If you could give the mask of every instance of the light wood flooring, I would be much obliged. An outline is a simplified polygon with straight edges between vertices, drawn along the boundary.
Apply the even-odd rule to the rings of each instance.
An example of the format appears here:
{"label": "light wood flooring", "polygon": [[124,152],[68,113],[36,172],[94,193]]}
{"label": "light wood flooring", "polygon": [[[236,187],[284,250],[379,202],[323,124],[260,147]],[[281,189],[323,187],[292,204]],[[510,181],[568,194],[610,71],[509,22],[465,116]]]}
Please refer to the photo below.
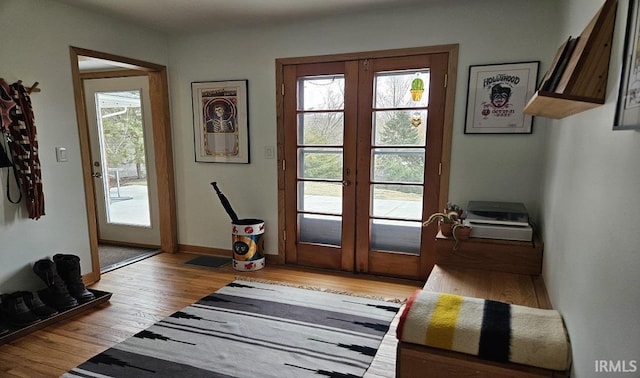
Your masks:
{"label": "light wood flooring", "polygon": [[[229,266],[217,269],[193,267],[182,263],[197,255],[184,253],[172,254],[162,253],[140,262],[103,274],[101,280],[90,288],[114,293],[109,302],[74,317],[49,326],[0,347],[0,377],[57,377],[97,354],[109,348],[182,308],[215,291],[238,277],[246,277],[313,286],[356,293],[394,298],[406,298],[425,282],[397,280],[361,275],[269,265],[260,271],[252,272],[236,272]],[[396,318],[391,329],[385,338],[366,377],[395,377],[395,330]]]}

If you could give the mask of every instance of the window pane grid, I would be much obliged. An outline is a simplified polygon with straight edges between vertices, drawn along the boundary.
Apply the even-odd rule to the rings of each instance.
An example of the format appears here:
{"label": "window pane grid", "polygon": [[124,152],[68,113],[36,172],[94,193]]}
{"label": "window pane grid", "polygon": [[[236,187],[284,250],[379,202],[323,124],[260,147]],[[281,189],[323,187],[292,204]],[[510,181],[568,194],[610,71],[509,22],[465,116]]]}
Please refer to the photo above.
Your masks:
{"label": "window pane grid", "polygon": [[424,180],[425,152],[425,148],[372,148],[371,167],[371,182],[378,182],[407,183],[412,184],[423,184]]}
{"label": "window pane grid", "polygon": [[343,75],[333,75],[329,76],[307,77],[298,79],[298,100],[297,109],[305,111],[308,110],[344,110],[344,93],[345,81]]}
{"label": "window pane grid", "polygon": [[[374,109],[422,108],[427,108],[429,101],[429,90],[430,74],[428,69],[423,69],[419,70],[409,70],[380,72],[375,75],[374,94]],[[419,96],[415,91],[421,89]],[[417,89],[412,92],[413,88]]]}
{"label": "window pane grid", "polygon": [[388,111],[374,111],[372,114],[372,144],[375,146],[426,146],[427,124],[427,112],[419,110],[409,111],[390,110]]}
{"label": "window pane grid", "polygon": [[371,184],[370,188],[371,196],[371,218],[397,219],[412,220],[422,220],[423,186],[417,185]]}
{"label": "window pane grid", "polygon": [[344,112],[340,111],[332,112],[326,110],[321,112],[302,112],[298,114],[298,146],[317,145],[328,145],[335,146],[344,144]]}
{"label": "window pane grid", "polygon": [[427,124],[430,74],[428,69],[381,72],[375,75],[373,104],[371,110],[370,189],[370,207],[369,211],[370,233],[370,246],[372,250],[394,253],[420,254],[420,239],[422,231],[422,221],[424,187],[424,174],[427,140]]}
{"label": "window pane grid", "polygon": [[297,187],[297,214],[299,226],[299,240],[303,242],[338,246],[341,245],[342,213],[342,180],[344,161],[343,153],[344,141],[344,90],[345,84],[344,75],[323,75],[298,78],[297,109]]}
{"label": "window pane grid", "polygon": [[298,181],[298,211],[306,213],[331,214],[338,215],[342,215],[342,186],[341,182],[324,182]]}

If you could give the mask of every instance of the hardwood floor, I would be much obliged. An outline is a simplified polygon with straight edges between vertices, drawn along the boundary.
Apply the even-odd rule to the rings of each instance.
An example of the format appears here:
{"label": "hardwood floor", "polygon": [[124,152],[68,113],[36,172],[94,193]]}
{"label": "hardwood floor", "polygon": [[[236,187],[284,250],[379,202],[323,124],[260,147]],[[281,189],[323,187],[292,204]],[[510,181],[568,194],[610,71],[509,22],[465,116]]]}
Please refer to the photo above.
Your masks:
{"label": "hardwood floor", "polygon": [[[163,253],[144,260],[104,274],[99,282],[90,287],[94,289],[112,292],[113,296],[109,302],[70,319],[64,320],[4,345],[0,346],[0,377],[57,377],[95,355],[109,348],[182,308],[215,291],[238,277],[244,277],[292,283],[392,298],[406,298],[424,283],[344,273],[336,273],[271,265],[257,272],[237,272],[229,266],[218,269],[201,268],[182,264],[196,255],[184,253],[172,254]],[[395,319],[390,331],[385,338],[371,367],[365,376],[371,378],[395,376]]]}

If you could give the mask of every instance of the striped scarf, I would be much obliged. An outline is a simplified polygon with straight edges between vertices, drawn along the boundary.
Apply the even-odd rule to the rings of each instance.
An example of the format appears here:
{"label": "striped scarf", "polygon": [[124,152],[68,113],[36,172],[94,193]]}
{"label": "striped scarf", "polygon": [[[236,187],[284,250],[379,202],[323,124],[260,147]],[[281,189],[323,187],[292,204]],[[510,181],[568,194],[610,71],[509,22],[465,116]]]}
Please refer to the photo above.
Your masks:
{"label": "striped scarf", "polygon": [[41,169],[38,154],[38,143],[34,117],[30,97],[25,87],[19,82],[9,85],[4,81],[0,79],[0,98],[2,102],[1,125],[0,129],[6,134],[9,148],[13,158],[13,163],[16,170],[18,184],[22,191],[30,218],[37,220],[44,214],[44,197],[41,176]]}

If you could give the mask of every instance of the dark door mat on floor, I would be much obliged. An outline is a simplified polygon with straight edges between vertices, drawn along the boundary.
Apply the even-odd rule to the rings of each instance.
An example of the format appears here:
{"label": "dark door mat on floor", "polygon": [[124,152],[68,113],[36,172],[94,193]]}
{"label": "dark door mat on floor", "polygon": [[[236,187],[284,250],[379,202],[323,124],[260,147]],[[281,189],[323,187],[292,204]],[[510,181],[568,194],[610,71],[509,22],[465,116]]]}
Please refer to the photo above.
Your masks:
{"label": "dark door mat on floor", "polygon": [[185,264],[206,267],[221,267],[231,262],[232,258],[228,257],[210,256],[206,255],[202,255],[192,259],[185,262]]}

